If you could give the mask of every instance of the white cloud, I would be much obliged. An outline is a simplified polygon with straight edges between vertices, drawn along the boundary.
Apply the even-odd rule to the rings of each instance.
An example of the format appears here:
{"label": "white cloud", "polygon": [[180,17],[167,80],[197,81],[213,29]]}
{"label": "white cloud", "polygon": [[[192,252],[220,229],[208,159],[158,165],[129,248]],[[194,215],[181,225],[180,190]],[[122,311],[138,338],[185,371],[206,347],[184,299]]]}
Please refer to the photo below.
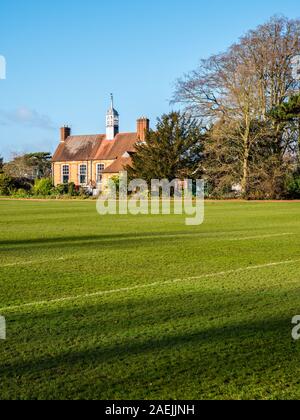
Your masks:
{"label": "white cloud", "polygon": [[24,126],[38,128],[46,130],[56,130],[57,128],[51,119],[46,115],[41,114],[35,110],[30,109],[27,107],[21,107],[11,111],[0,110],[0,124],[5,125],[16,124]]}

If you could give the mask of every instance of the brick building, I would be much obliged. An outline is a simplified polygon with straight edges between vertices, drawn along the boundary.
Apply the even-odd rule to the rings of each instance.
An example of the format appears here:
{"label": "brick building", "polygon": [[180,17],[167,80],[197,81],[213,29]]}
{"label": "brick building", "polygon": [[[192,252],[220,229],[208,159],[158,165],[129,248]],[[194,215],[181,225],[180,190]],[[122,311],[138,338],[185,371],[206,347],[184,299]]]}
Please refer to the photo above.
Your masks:
{"label": "brick building", "polygon": [[135,150],[135,144],[139,141],[144,141],[146,132],[149,130],[149,120],[146,118],[141,118],[137,120],[137,131],[133,133],[119,133],[119,113],[114,109],[113,102],[113,97],[111,97],[111,105],[106,116],[106,134],[90,135],[81,135],[77,136],[71,135],[71,130],[68,126],[60,129],[60,143],[55,152],[52,161],[52,165],[53,181],[55,186],[61,184],[73,182],[76,186],[91,187],[97,190],[101,190],[105,188],[109,179],[110,178],[119,174],[127,165],[131,163],[131,157]]}

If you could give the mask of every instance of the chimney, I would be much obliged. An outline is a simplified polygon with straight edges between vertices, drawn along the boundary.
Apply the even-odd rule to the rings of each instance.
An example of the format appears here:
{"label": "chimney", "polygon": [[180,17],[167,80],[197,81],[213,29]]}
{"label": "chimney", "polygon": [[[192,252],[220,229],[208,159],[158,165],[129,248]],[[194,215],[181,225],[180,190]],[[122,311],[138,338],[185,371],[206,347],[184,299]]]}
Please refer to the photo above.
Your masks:
{"label": "chimney", "polygon": [[66,140],[71,134],[71,128],[67,126],[65,126],[60,129],[61,139],[61,143],[64,143]]}
{"label": "chimney", "polygon": [[145,141],[146,137],[146,133],[148,133],[150,128],[150,121],[148,118],[144,117],[137,119],[137,135],[139,140],[141,141]]}

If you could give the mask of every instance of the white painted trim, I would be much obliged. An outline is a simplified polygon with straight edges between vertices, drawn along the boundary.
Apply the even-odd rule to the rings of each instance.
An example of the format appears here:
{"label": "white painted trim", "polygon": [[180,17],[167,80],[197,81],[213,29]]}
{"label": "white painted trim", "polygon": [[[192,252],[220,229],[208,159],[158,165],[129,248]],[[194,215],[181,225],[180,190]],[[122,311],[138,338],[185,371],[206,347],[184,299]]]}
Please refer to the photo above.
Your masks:
{"label": "white painted trim", "polygon": [[101,163],[97,163],[96,166],[96,183],[100,185],[102,184],[103,180],[103,179],[100,181],[98,181],[98,167],[102,166],[103,167],[102,174],[103,175],[104,170],[105,172],[105,164]]}
{"label": "white painted trim", "polygon": [[[86,163],[82,163],[78,165],[78,184],[82,186],[83,186],[87,185],[88,181],[88,165]],[[86,169],[86,182],[84,183],[79,182],[81,181],[81,167],[85,167]]]}
{"label": "white painted trim", "polygon": [[70,170],[70,165],[68,164],[62,164],[61,167],[61,184],[64,184],[63,180],[64,176],[63,171],[64,167],[68,167],[69,173],[68,178],[68,182],[69,184],[71,175]]}

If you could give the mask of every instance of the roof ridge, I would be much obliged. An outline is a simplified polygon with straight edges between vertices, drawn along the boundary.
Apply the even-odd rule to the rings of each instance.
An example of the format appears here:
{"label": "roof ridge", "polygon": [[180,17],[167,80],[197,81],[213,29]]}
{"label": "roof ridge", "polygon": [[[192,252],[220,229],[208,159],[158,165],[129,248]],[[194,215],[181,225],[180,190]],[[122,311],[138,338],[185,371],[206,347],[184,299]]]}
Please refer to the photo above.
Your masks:
{"label": "roof ridge", "polygon": [[105,134],[77,135],[69,136],[67,140],[59,145],[53,157],[53,161],[70,161],[93,160],[103,159],[104,160],[109,160],[122,159],[124,153],[133,151],[137,140],[137,132],[125,132],[124,133],[120,133],[112,140],[108,140]]}
{"label": "roof ridge", "polygon": [[106,136],[106,134],[80,134],[78,135],[71,135],[68,137],[91,137],[102,136]]}
{"label": "roof ridge", "polygon": [[137,132],[121,132],[119,133],[115,136],[122,134],[135,134],[136,136]]}

